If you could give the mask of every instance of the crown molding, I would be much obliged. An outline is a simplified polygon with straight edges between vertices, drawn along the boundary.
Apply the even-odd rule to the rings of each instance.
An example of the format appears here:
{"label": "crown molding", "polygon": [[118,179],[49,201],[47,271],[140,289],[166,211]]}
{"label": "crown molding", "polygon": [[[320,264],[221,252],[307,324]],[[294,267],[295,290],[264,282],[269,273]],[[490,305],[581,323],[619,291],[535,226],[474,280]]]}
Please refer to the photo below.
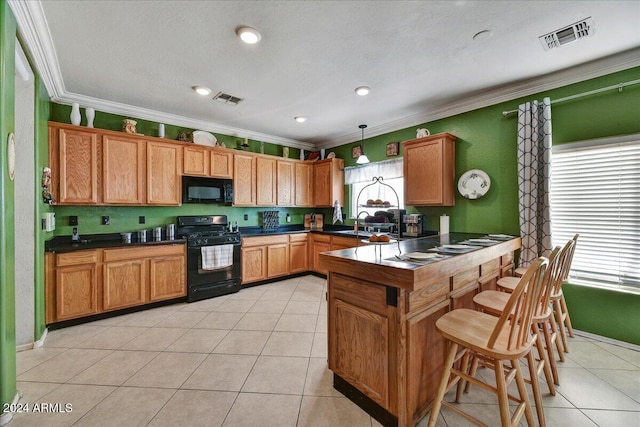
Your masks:
{"label": "crown molding", "polygon": [[[420,113],[378,125],[367,127],[367,137],[369,138],[419,125],[509,101],[577,83],[632,68],[640,66],[640,48],[635,48],[618,54],[569,68],[543,76],[521,81],[484,92],[476,96],[467,97],[463,100],[445,105],[425,113]],[[361,137],[361,133],[356,131],[317,145],[320,148],[327,149],[359,141]]]}
{"label": "crown molding", "polygon": [[[29,1],[17,0],[7,0],[18,23],[20,37],[26,46],[52,101],[63,104],[77,102],[104,112],[135,117],[173,125],[205,130],[232,136],[243,137],[309,150],[334,147],[354,142],[360,139],[360,132],[349,133],[319,144],[310,143],[196,119],[67,92],[64,83],[51,36],[40,0]],[[367,130],[368,138],[424,124],[433,121],[550,90],[631,68],[640,66],[640,47],[611,56],[542,76],[517,82],[494,89],[485,91],[478,95],[467,97],[463,100],[441,106],[424,113],[416,114],[378,125],[369,126]]]}

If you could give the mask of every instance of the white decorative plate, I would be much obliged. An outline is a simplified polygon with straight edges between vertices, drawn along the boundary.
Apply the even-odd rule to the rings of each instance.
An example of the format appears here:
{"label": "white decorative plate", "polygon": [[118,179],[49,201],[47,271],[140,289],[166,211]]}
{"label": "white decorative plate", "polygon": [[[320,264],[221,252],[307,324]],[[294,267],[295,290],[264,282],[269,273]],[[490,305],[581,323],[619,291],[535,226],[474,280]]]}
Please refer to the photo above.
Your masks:
{"label": "white decorative plate", "polygon": [[458,181],[458,192],[464,197],[468,199],[477,199],[485,195],[488,191],[491,185],[491,181],[488,175],[483,170],[473,169],[462,174]]}
{"label": "white decorative plate", "polygon": [[448,245],[443,245],[442,247],[446,249],[475,249],[471,246],[459,244],[450,244]]}
{"label": "white decorative plate", "polygon": [[484,243],[489,244],[494,243],[498,243],[497,241],[490,239],[468,239],[469,242],[474,243]]}
{"label": "white decorative plate", "polygon": [[420,260],[425,260],[435,258],[439,256],[438,254],[429,253],[414,252],[406,254],[406,255],[409,259]]}
{"label": "white decorative plate", "polygon": [[208,132],[202,131],[193,131],[193,142],[196,144],[212,146],[217,146],[217,140],[215,136]]}
{"label": "white decorative plate", "polygon": [[513,236],[504,234],[489,234],[487,235],[491,238],[504,239],[509,239],[513,238]]}

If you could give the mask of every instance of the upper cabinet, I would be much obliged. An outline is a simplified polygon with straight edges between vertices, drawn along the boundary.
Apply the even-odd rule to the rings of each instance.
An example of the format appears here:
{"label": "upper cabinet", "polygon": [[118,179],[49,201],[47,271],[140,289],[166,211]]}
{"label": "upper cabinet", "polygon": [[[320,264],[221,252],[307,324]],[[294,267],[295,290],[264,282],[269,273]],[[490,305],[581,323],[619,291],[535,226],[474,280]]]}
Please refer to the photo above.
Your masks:
{"label": "upper cabinet", "polygon": [[[96,204],[98,200],[98,139],[97,134],[80,129],[53,129],[49,132],[51,144],[50,149],[50,157],[55,157],[57,161],[57,172],[54,183],[59,185],[56,199],[59,204]],[[54,165],[51,169],[55,171]]]}
{"label": "upper cabinet", "polygon": [[182,169],[182,146],[171,143],[151,142],[150,140],[147,144],[147,204],[160,205],[179,205],[181,202],[181,195],[182,185],[181,181]]}
{"label": "upper cabinet", "polygon": [[232,178],[233,174],[233,151],[216,148],[209,148],[192,144],[183,148],[183,174],[191,176],[208,176],[220,178]]}
{"label": "upper cabinet", "polygon": [[213,177],[223,178],[227,178],[231,179],[233,176],[233,158],[234,160],[233,152],[229,150],[215,148],[210,150],[210,175]]}
{"label": "upper cabinet", "polygon": [[258,156],[256,159],[256,204],[259,206],[276,206],[277,186],[277,171],[275,158]]}
{"label": "upper cabinet", "polygon": [[143,204],[145,191],[144,185],[145,161],[145,141],[109,135],[105,135],[102,141],[103,177],[103,202],[110,204]]}
{"label": "upper cabinet", "polygon": [[314,202],[313,195],[314,188],[313,177],[313,171],[314,165],[309,163],[301,162],[296,162],[295,165],[295,193],[294,191],[295,206],[300,207],[312,207]]}
{"label": "upper cabinet", "polygon": [[416,206],[453,206],[455,202],[455,136],[448,133],[441,133],[426,137],[404,142],[404,188],[405,204]]}
{"label": "upper cabinet", "polygon": [[233,168],[234,172],[233,176],[234,196],[234,206],[255,206],[256,202],[256,185],[255,181],[256,171],[256,157],[250,154],[240,153],[235,153],[233,161]]}
{"label": "upper cabinet", "polygon": [[314,206],[319,207],[333,207],[336,200],[343,206],[344,180],[344,160],[335,158],[318,161],[314,165]]}
{"label": "upper cabinet", "polygon": [[295,185],[295,165],[297,164],[291,161],[279,160],[277,162],[277,197],[276,204],[279,206],[293,206],[294,204],[296,186]]}

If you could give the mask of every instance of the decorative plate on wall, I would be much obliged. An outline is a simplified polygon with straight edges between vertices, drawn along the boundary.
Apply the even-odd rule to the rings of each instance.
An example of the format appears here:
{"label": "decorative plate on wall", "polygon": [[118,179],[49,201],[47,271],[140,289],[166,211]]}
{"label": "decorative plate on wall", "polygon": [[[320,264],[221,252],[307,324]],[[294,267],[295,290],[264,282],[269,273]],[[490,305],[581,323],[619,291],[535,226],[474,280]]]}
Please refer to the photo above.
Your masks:
{"label": "decorative plate on wall", "polygon": [[217,141],[216,137],[212,134],[208,132],[202,131],[193,131],[193,142],[196,144],[213,146],[217,146]]}
{"label": "decorative plate on wall", "polygon": [[491,181],[488,175],[483,170],[474,169],[463,173],[458,182],[458,192],[464,197],[468,199],[477,199],[485,195],[488,191],[491,185]]}

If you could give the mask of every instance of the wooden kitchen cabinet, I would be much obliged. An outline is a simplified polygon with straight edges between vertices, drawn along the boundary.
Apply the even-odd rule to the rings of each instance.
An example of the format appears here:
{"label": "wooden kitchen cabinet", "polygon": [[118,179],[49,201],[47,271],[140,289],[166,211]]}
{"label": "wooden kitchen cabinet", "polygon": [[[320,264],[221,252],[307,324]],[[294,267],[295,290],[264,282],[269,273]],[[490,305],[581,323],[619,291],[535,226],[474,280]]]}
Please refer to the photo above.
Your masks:
{"label": "wooden kitchen cabinet", "polygon": [[333,207],[336,200],[343,206],[344,184],[344,161],[341,159],[327,159],[319,161],[314,164],[314,207]]}
{"label": "wooden kitchen cabinet", "polygon": [[98,274],[98,250],[89,250],[70,253],[60,254],[55,257],[56,264],[54,292],[55,308],[51,314],[58,321],[66,320],[98,313],[98,289],[99,285]]}
{"label": "wooden kitchen cabinet", "polygon": [[288,235],[273,235],[269,236],[246,237],[242,239],[242,284],[264,280],[271,278],[289,275],[289,239]]}
{"label": "wooden kitchen cabinet", "polygon": [[148,301],[147,294],[147,275],[145,259],[142,255],[140,250],[135,248],[104,250],[102,311],[109,311],[143,304]]}
{"label": "wooden kitchen cabinet", "polygon": [[309,270],[309,259],[308,238],[307,233],[302,233],[298,234],[293,234],[289,235],[289,266],[290,274],[301,273]]}
{"label": "wooden kitchen cabinet", "polygon": [[183,174],[190,176],[209,176],[211,155],[208,149],[204,147],[194,145],[192,146],[183,147]]}
{"label": "wooden kitchen cabinet", "polygon": [[300,207],[312,207],[314,202],[314,198],[313,163],[297,162],[295,164],[295,206]]}
{"label": "wooden kitchen cabinet", "polygon": [[232,151],[219,148],[215,148],[210,151],[210,175],[213,177],[231,179],[233,178],[233,164],[234,156]]}
{"label": "wooden kitchen cabinet", "polygon": [[184,245],[164,245],[153,248],[154,250],[146,254],[149,258],[149,301],[153,302],[186,296],[187,291],[186,284],[186,255]]}
{"label": "wooden kitchen cabinet", "polygon": [[105,312],[138,306],[153,302],[186,296],[186,248],[184,244],[167,244],[77,251],[57,254],[49,252],[45,254],[45,320],[47,324],[84,317]]}
{"label": "wooden kitchen cabinet", "polygon": [[145,141],[123,136],[104,135],[102,142],[102,180],[103,184],[102,201],[108,204],[143,204],[145,191]]}
{"label": "wooden kitchen cabinet", "polygon": [[88,204],[96,204],[98,200],[98,138],[96,133],[79,129],[61,129],[55,128],[49,130],[50,140],[50,158],[52,158],[53,183],[52,190],[58,204],[73,204],[77,205]]}
{"label": "wooden kitchen cabinet", "polygon": [[295,202],[295,192],[296,188],[295,175],[295,163],[290,161],[278,160],[277,163],[277,197],[276,204],[279,206],[293,206]]}
{"label": "wooden kitchen cabinet", "polygon": [[[331,236],[331,250],[338,250],[352,248],[358,246],[358,242],[356,238],[352,237],[337,236],[333,235],[335,236]],[[361,242],[360,246],[364,246],[365,244]]]}
{"label": "wooden kitchen cabinet", "polygon": [[181,205],[182,184],[181,180],[182,170],[182,146],[172,143],[153,142],[147,141],[147,204],[156,205]]}
{"label": "wooden kitchen cabinet", "polygon": [[322,252],[331,251],[331,236],[329,235],[318,234],[312,233],[310,236],[310,253],[311,269],[316,272],[327,275],[327,270],[320,268],[319,263],[319,254]]}
{"label": "wooden kitchen cabinet", "polygon": [[277,167],[276,160],[272,158],[258,156],[256,159],[256,206],[276,206],[277,190]]}
{"label": "wooden kitchen cabinet", "polygon": [[455,202],[455,143],[456,137],[446,132],[404,142],[404,186],[405,204],[416,206],[453,206]]}
{"label": "wooden kitchen cabinet", "polygon": [[234,206],[255,206],[256,202],[256,181],[255,183],[256,169],[255,156],[248,154],[234,154],[233,166]]}

